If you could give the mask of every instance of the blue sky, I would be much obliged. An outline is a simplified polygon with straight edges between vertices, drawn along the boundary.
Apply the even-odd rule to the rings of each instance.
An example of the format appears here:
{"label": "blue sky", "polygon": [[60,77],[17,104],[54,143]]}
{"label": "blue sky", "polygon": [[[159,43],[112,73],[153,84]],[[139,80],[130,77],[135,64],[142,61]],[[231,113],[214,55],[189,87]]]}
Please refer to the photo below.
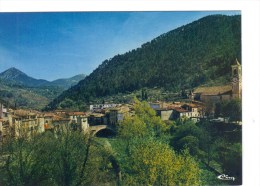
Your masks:
{"label": "blue sky", "polygon": [[12,67],[16,67],[30,76],[40,79],[53,80],[60,78],[66,78],[83,73],[88,75],[106,59],[112,58],[114,55],[121,54],[138,47],[145,43],[162,34],[210,14],[221,14],[230,15],[241,14],[237,11],[209,11],[184,12],[181,11],[177,12],[90,12],[38,13],[0,13],[0,72]]}

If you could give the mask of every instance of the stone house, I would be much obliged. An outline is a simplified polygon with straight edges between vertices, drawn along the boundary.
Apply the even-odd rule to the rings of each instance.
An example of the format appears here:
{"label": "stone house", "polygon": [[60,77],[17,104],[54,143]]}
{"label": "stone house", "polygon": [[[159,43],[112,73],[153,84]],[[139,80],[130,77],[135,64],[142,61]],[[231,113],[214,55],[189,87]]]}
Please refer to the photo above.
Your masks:
{"label": "stone house", "polygon": [[191,118],[192,116],[192,112],[184,109],[185,108],[177,107],[173,109],[172,117],[174,120],[185,117],[187,118]]}
{"label": "stone house", "polygon": [[90,114],[88,118],[88,122],[89,126],[99,125],[103,125],[104,123],[104,121],[105,115],[100,113],[93,113],[91,114]]}
{"label": "stone house", "polygon": [[122,121],[123,121],[124,117],[129,114],[130,110],[129,106],[125,105],[126,106],[122,106],[117,108],[113,108],[109,110],[109,123],[112,127],[113,126],[118,123]]}
{"label": "stone house", "polygon": [[0,102],[0,118],[4,119],[5,120],[9,119],[8,118],[8,111],[4,104]]}
{"label": "stone house", "polygon": [[202,108],[197,105],[193,103],[187,103],[181,106],[181,107],[186,110],[190,112],[191,112],[191,116],[189,116],[193,118],[200,117],[202,116],[201,110]]}
{"label": "stone house", "polygon": [[69,118],[65,118],[57,115],[55,115],[52,120],[52,123],[53,129],[55,132],[66,131],[69,129],[72,129],[77,130],[77,126],[76,125],[74,126],[71,125],[70,120]]}
{"label": "stone house", "polygon": [[161,120],[165,121],[169,120],[173,120],[174,119],[173,110],[174,109],[163,108],[159,108],[161,109],[156,109],[156,115],[160,117],[161,119]]}
{"label": "stone house", "polygon": [[22,136],[29,137],[30,137],[35,134],[40,132],[44,132],[44,118],[42,117],[38,117],[38,113],[32,111],[24,110],[14,110],[9,117],[9,127],[13,128],[12,129],[12,135],[16,137]]}
{"label": "stone house", "polygon": [[53,123],[53,119],[55,115],[56,114],[50,113],[45,113],[41,116],[44,118],[44,129],[47,130],[51,130],[53,128],[53,124],[51,123]]}
{"label": "stone house", "polygon": [[79,126],[79,130],[84,132],[84,133],[88,130],[89,126],[88,119],[89,116],[80,116],[77,118],[77,122]]}
{"label": "stone house", "polygon": [[78,121],[77,117],[78,118],[79,117],[83,117],[87,115],[87,113],[83,112],[69,112],[67,113],[66,114],[67,118],[71,119],[70,120],[70,123],[77,123]]}
{"label": "stone house", "polygon": [[154,103],[149,103],[150,107],[155,110],[158,109],[159,109],[163,106],[162,105],[160,102],[156,102]]}
{"label": "stone house", "polygon": [[159,117],[164,121],[171,120],[175,120],[182,117],[190,118],[196,121],[202,116],[201,109],[201,107],[196,104],[192,103],[181,103],[177,102],[179,103],[168,104],[168,106],[164,108],[156,109],[156,112],[157,116],[161,116]]}

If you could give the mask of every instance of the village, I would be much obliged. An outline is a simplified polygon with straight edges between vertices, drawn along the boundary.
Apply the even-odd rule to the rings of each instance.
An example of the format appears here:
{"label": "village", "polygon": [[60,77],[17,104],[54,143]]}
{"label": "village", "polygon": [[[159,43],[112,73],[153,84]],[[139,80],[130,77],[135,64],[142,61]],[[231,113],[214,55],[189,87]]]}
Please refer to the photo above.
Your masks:
{"label": "village", "polygon": [[[3,141],[7,136],[18,137],[25,134],[28,137],[37,133],[42,133],[46,131],[53,131],[69,129],[81,131],[85,133],[91,131],[96,134],[99,130],[108,129],[108,128],[113,129],[118,124],[123,121],[124,117],[134,115],[133,102],[126,104],[108,103],[102,104],[90,105],[87,112],[78,112],[62,110],[57,110],[50,112],[41,112],[32,110],[14,109],[8,108],[2,103],[0,103],[0,140]],[[232,67],[232,77],[230,85],[209,87],[199,87],[192,92],[189,93],[189,100],[184,102],[166,102],[158,101],[149,103],[150,107],[156,111],[156,115],[160,117],[164,121],[176,120],[182,118],[190,119],[196,122],[202,119],[209,118],[215,121],[227,122],[229,118],[214,118],[214,106],[217,102],[234,99],[241,99],[242,93],[242,84],[241,82],[242,76],[240,63],[236,60]]]}
{"label": "village", "polygon": [[[0,104],[0,129],[1,139],[4,139],[8,134],[14,137],[18,137],[21,135],[25,135],[29,136],[37,133],[41,133],[47,131],[54,131],[58,129],[64,129],[69,128],[73,130],[78,130],[86,132],[93,126],[104,125],[108,126],[112,128],[117,124],[123,121],[124,117],[128,115],[134,115],[133,104],[106,104],[90,105],[90,108],[88,112],[78,112],[58,110],[51,112],[41,112],[32,110],[28,110],[18,109],[19,110],[8,109],[2,104]],[[150,103],[151,108],[155,110],[158,116],[160,116],[162,120],[174,120],[179,118],[184,117],[190,118],[194,120],[199,120],[199,118],[203,117],[203,112],[202,114],[203,107],[200,103],[184,103],[178,102],[174,103],[158,102],[156,103]]]}

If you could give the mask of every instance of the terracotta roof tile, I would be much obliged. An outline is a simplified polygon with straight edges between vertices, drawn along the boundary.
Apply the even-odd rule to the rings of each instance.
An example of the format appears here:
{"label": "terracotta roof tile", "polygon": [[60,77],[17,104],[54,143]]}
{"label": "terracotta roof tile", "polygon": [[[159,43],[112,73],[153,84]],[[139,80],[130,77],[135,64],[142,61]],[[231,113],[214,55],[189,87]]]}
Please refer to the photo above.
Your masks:
{"label": "terracotta roof tile", "polygon": [[68,118],[64,118],[59,116],[55,116],[53,119],[53,121],[70,121],[70,119]]}
{"label": "terracotta roof tile", "polygon": [[50,113],[44,113],[44,117],[54,117],[55,115],[56,114]]}
{"label": "terracotta roof tile", "polygon": [[188,106],[192,108],[198,108],[199,106],[193,103],[186,103],[182,106]]}
{"label": "terracotta roof tile", "polygon": [[86,113],[84,112],[71,112],[67,113],[67,115],[71,116],[75,116],[86,115]]}
{"label": "terracotta roof tile", "polygon": [[174,109],[174,110],[180,113],[188,112],[190,112],[182,108],[177,107],[175,108]]}

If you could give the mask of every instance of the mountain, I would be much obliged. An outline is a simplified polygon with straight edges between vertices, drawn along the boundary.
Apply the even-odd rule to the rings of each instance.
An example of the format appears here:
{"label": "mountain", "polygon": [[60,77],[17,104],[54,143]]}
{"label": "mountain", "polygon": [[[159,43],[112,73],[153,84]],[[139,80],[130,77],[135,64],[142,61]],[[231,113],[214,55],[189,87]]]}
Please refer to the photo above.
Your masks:
{"label": "mountain", "polygon": [[0,79],[1,79],[8,82],[15,84],[31,87],[34,87],[41,86],[48,83],[48,81],[46,80],[39,79],[35,79],[31,77],[30,77],[21,71],[13,67],[12,67],[1,73],[0,74]]}
{"label": "mountain", "polygon": [[230,80],[230,74],[231,64],[236,58],[241,62],[241,15],[232,16],[216,15],[212,15],[200,19],[189,24],[185,25],[161,35],[151,41],[144,44],[139,48],[133,50],[121,55],[117,55],[110,59],[105,61],[87,77],[76,85],[64,92],[50,103],[47,108],[50,109],[69,107],[72,105],[85,105],[90,102],[95,98],[101,98],[104,96],[113,95],[130,92],[141,89],[145,87],[150,88],[159,87],[173,91],[179,91],[185,89],[191,89],[204,84],[227,84]]}
{"label": "mountain", "polygon": [[51,82],[46,80],[36,79],[31,77],[27,75],[23,72],[15,68],[10,68],[0,74],[0,99],[6,103],[8,103],[11,107],[15,107],[31,109],[35,109],[39,110],[44,108],[49,102],[55,98],[65,90],[72,86],[76,84],[81,80],[85,78],[85,75],[78,75],[71,78],[63,79],[59,79]]}
{"label": "mountain", "polygon": [[70,78],[59,79],[55,80],[50,83],[53,86],[58,86],[62,87],[66,89],[70,88],[72,86],[76,85],[79,81],[83,80],[86,76],[87,75],[81,74],[74,76]]}
{"label": "mountain", "polygon": [[0,74],[0,79],[6,82],[18,85],[29,87],[33,87],[52,86],[57,86],[64,89],[67,89],[76,84],[81,80],[85,78],[85,76],[84,74],[80,74],[72,77],[70,78],[59,79],[52,81],[51,82],[46,80],[40,79],[36,79],[29,76],[23,72],[13,67],[12,67],[1,73]]}

